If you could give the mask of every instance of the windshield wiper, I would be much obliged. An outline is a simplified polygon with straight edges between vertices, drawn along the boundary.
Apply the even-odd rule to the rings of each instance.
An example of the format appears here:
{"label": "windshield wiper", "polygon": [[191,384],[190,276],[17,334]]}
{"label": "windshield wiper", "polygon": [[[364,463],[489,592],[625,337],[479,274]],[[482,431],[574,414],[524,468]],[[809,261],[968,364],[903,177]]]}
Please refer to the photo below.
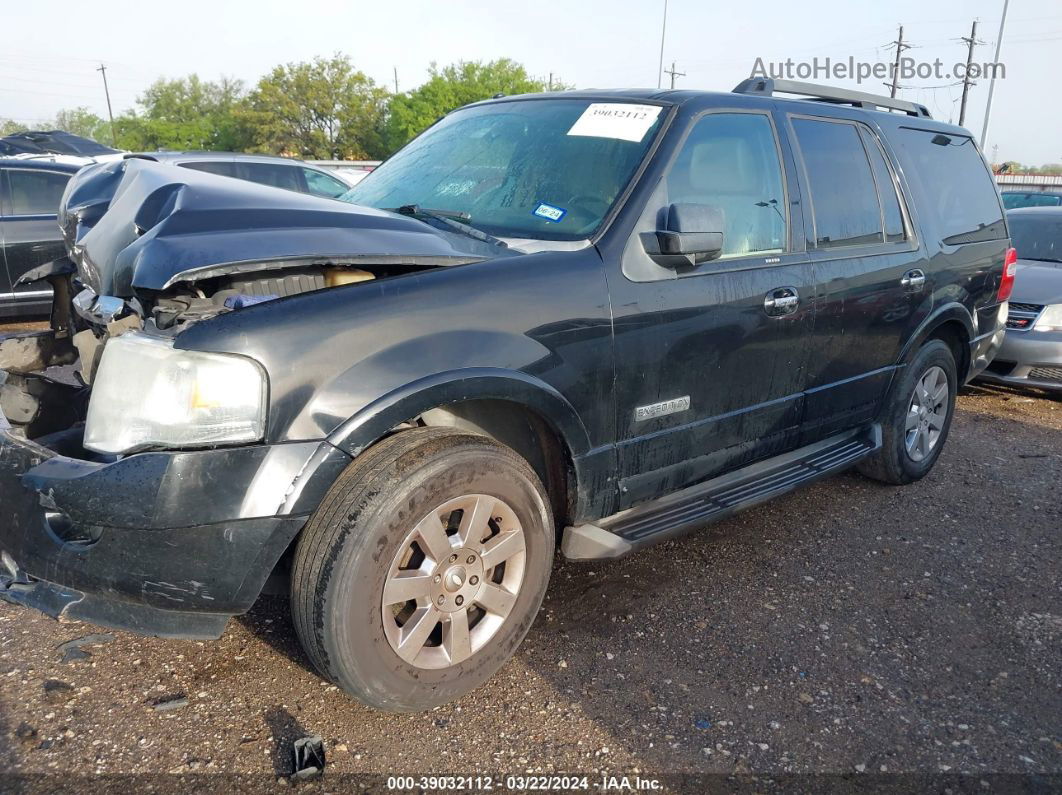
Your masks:
{"label": "windshield wiper", "polygon": [[437,221],[448,228],[480,241],[503,247],[508,247],[507,243],[495,237],[468,225],[471,220],[471,214],[463,212],[424,208],[414,204],[400,206],[390,211],[422,220],[429,219]]}

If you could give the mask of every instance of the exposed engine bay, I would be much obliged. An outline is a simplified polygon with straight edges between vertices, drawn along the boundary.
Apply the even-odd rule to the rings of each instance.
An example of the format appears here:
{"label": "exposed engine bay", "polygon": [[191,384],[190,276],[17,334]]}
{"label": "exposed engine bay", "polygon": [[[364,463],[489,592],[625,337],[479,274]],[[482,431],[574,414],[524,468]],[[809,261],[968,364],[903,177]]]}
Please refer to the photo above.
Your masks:
{"label": "exposed engine bay", "polygon": [[41,373],[58,366],[76,365],[71,389],[91,385],[108,341],[134,330],[171,339],[190,326],[233,312],[311,292],[347,289],[427,270],[513,255],[518,252],[395,213],[302,194],[137,158],[86,166],[69,181],[58,214],[69,257],[50,262],[23,276],[20,283],[48,281],[54,293],[50,330],[0,339],[0,370],[8,382],[2,390],[7,417],[28,428],[36,422],[48,394],[60,388]]}

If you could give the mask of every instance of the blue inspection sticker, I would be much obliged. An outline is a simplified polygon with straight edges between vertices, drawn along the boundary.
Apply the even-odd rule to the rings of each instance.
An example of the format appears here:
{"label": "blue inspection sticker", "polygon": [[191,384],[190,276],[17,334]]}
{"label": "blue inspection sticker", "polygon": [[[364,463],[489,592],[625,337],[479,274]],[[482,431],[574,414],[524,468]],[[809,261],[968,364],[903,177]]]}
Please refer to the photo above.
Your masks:
{"label": "blue inspection sticker", "polygon": [[545,203],[539,203],[531,214],[551,222],[560,222],[566,213],[565,209]]}

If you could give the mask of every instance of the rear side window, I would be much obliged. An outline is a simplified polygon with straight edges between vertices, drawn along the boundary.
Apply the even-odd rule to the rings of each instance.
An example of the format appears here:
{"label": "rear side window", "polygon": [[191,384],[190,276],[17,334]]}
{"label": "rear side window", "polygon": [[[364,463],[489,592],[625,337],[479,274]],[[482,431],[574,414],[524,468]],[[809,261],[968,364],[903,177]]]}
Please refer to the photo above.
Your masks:
{"label": "rear side window", "polygon": [[237,176],[242,179],[257,183],[295,191],[304,192],[304,187],[299,177],[299,171],[297,167],[281,164],[267,163],[237,162]]}
{"label": "rear side window", "polygon": [[3,188],[0,192],[1,202],[0,214],[11,216],[26,215],[56,215],[62,195],[71,174],[44,170],[12,169],[6,171]]}
{"label": "rear side window", "polygon": [[850,123],[804,119],[792,119],[793,125],[809,184],[814,222],[816,246],[820,248],[875,244],[884,242],[882,215],[871,167],[857,127]]}
{"label": "rear side window", "polygon": [[179,164],[181,167],[224,176],[235,177],[235,164],[231,162],[219,161],[201,161],[199,162],[191,162]]}
{"label": "rear side window", "polygon": [[914,178],[920,182],[928,208],[944,244],[955,245],[1005,238],[1007,234],[1002,210],[994,182],[972,139],[968,137],[901,127],[897,136],[913,166]]}

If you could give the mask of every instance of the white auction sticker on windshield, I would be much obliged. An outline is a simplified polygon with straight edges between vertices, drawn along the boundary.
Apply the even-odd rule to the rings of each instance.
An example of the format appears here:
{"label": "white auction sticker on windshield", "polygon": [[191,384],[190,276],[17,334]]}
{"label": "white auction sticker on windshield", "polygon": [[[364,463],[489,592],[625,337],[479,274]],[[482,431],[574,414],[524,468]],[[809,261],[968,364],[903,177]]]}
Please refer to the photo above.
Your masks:
{"label": "white auction sticker on windshield", "polygon": [[661,106],[620,103],[591,103],[569,130],[567,135],[609,138],[640,142],[659,115]]}

